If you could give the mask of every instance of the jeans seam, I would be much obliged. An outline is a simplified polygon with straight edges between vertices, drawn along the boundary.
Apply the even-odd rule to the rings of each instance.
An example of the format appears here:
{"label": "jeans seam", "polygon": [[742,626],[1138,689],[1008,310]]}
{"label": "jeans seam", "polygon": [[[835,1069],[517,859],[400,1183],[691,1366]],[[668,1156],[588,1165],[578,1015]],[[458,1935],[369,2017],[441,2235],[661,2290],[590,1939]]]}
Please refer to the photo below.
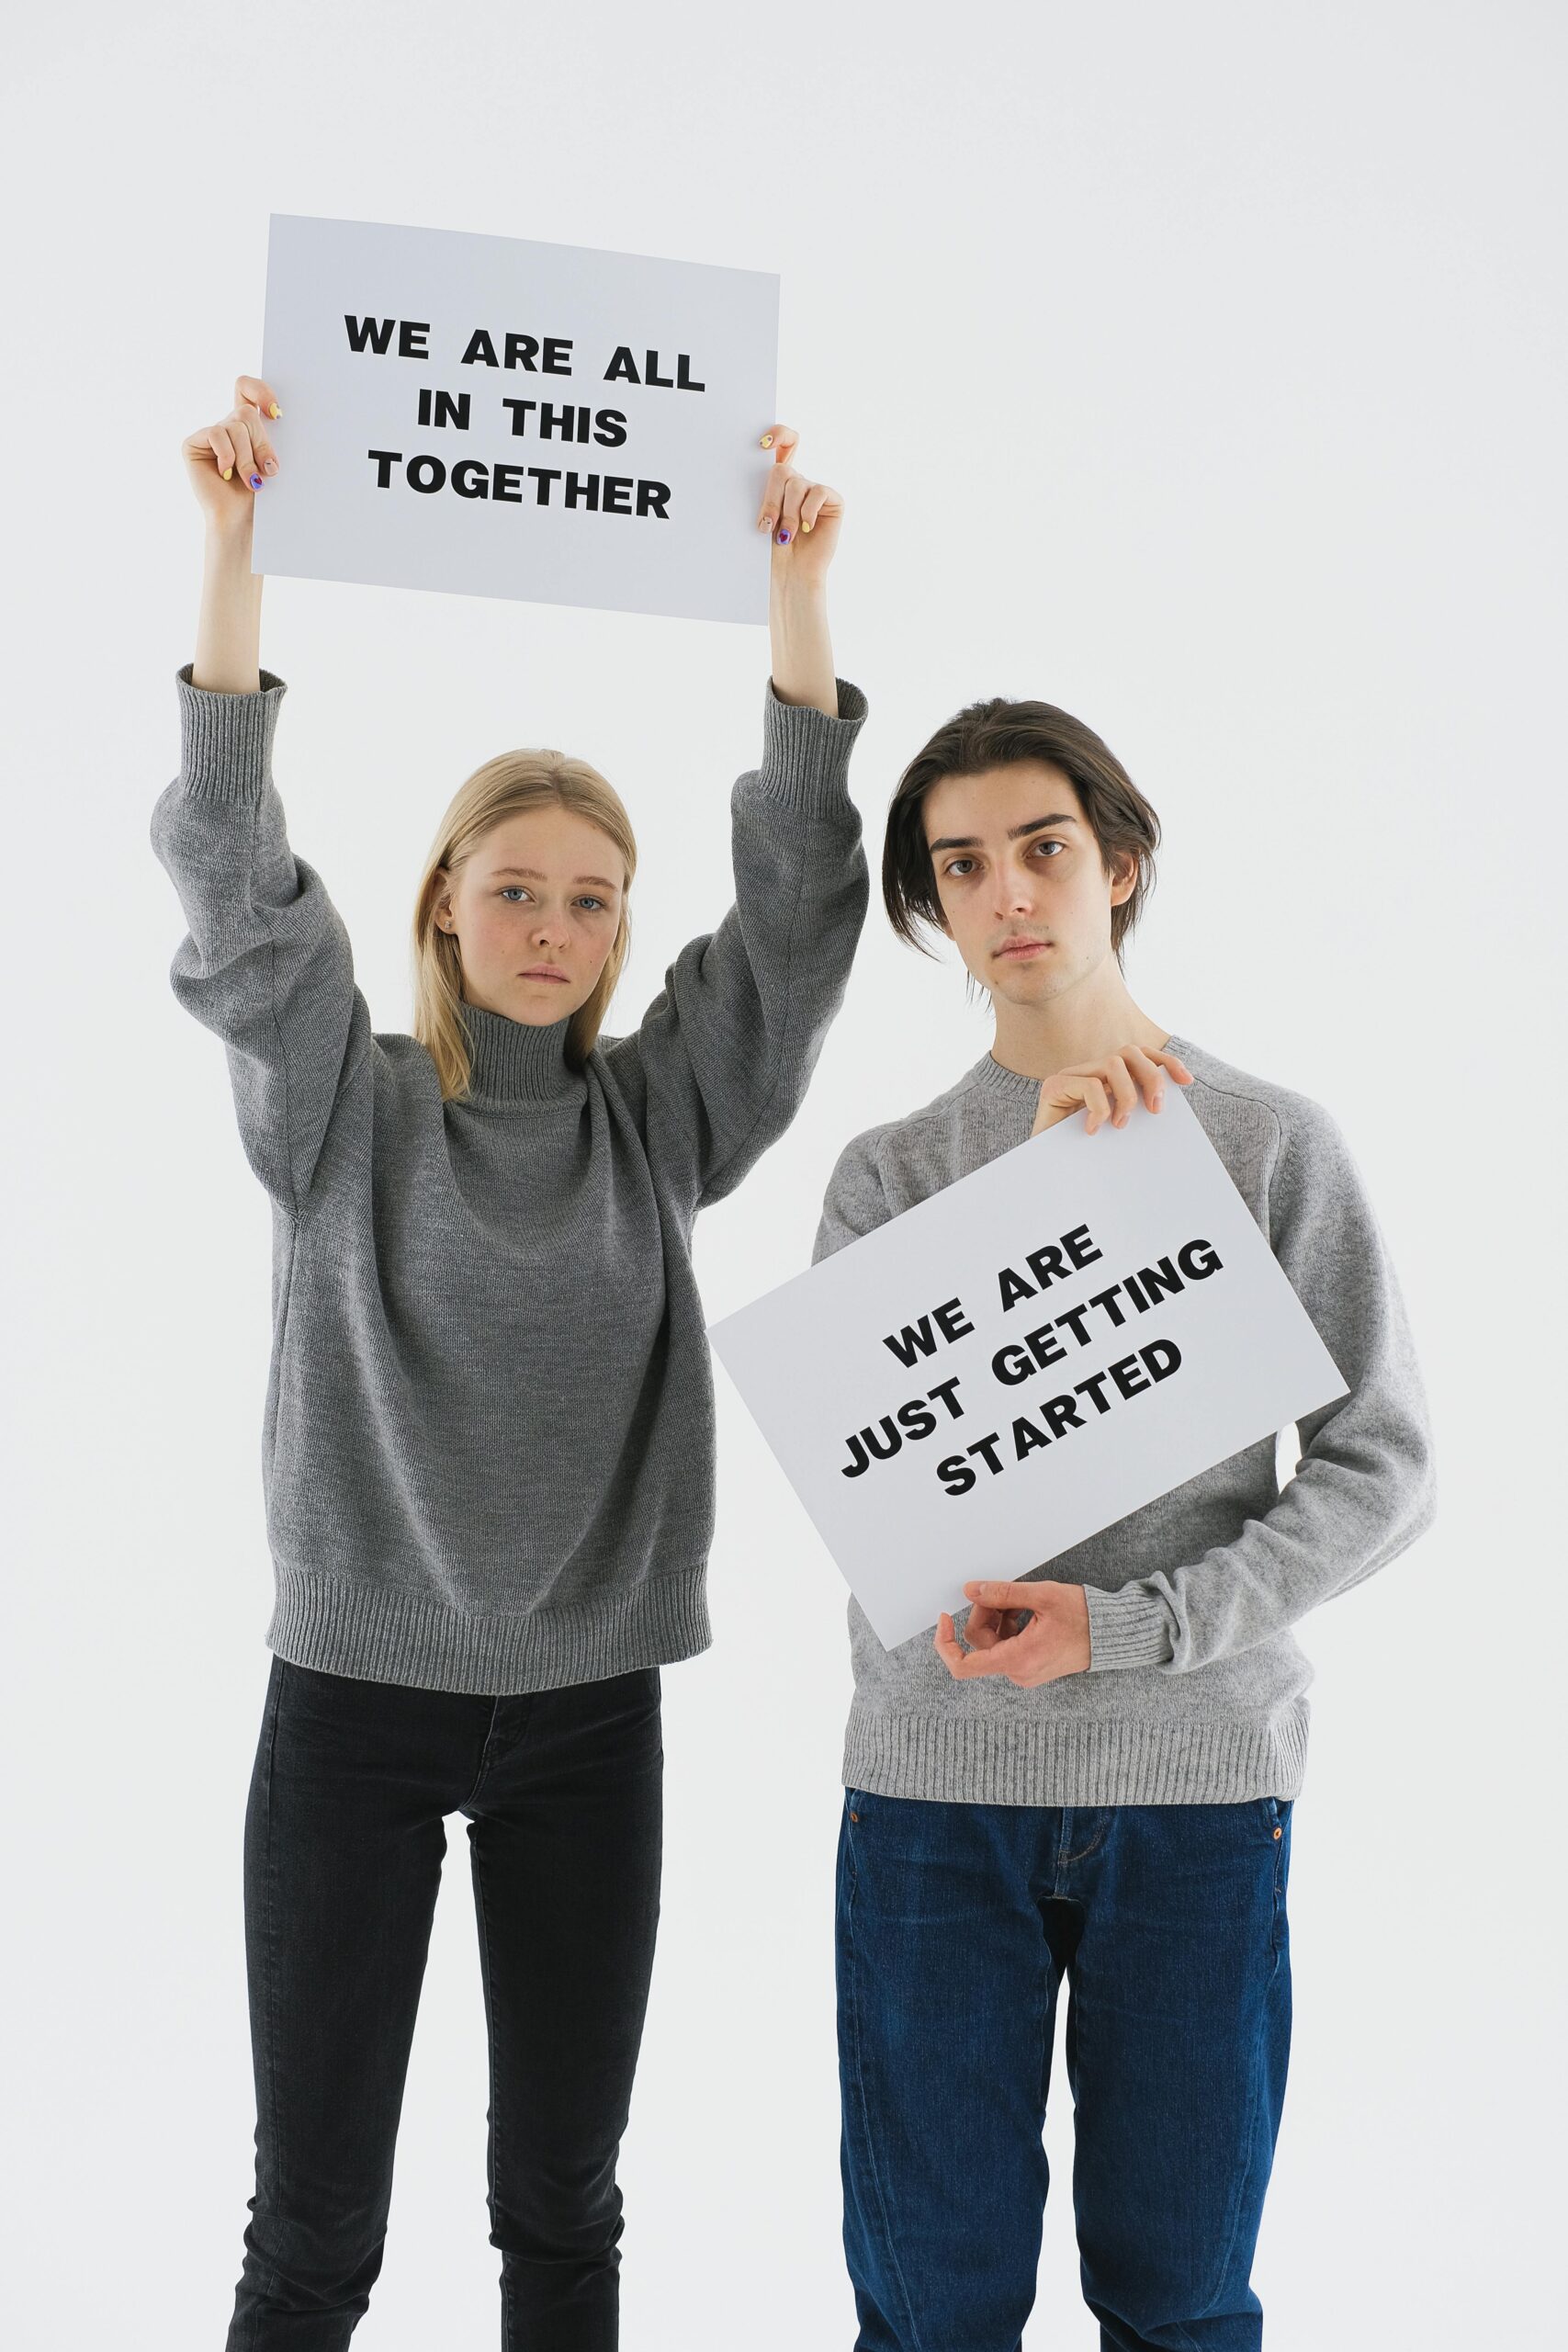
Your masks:
{"label": "jeans seam", "polygon": [[[905,2323],[911,2352],[920,2352],[920,2339],[916,2327],[911,2299],[894,2245],[891,2224],[876,2160],[863,2077],[860,2022],[859,1962],[854,1936],[853,1910],[858,1881],[852,1860],[847,1855],[846,1935],[850,1959],[849,1978],[850,2035],[853,2086],[859,2112],[867,2171],[874,2192],[886,2259],[903,2302]],[[853,1841],[847,1840],[852,1855]]]}

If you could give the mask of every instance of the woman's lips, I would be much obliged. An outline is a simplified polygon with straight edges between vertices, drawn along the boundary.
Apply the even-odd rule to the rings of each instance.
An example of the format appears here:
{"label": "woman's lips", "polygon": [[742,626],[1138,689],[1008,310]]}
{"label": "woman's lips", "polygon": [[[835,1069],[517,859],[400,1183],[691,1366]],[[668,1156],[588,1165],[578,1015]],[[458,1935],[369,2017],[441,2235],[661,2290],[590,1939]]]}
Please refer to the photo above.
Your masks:
{"label": "woman's lips", "polygon": [[518,976],[532,979],[558,981],[565,983],[568,978],[565,974],[551,970],[540,969],[528,969]]}

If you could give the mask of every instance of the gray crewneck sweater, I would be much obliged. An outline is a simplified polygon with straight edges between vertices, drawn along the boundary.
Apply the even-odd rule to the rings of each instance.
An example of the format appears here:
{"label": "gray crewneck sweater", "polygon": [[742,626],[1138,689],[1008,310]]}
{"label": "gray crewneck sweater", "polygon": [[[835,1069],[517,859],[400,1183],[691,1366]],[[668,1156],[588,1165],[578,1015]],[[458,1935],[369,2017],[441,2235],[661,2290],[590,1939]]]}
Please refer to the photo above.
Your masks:
{"label": "gray crewneck sweater", "polygon": [[[853,1598],[849,1611],[855,1687],[842,1759],[845,1785],[902,1797],[1043,1805],[1229,1802],[1299,1792],[1306,1755],[1313,1668],[1292,1629],[1308,1611],[1396,1557],[1433,1520],[1436,1490],[1426,1399],[1398,1283],[1360,1174],[1332,1116],[1312,1099],[1233,1067],[1179,1036],[1166,1041],[1195,1076],[1185,1093],[1347,1381],[1349,1393],[1298,1423],[1300,1465],[1280,1488],[1273,1436],[1248,1447],[1052,1559],[1033,1573],[1086,1588],[1092,1650],[1089,1670],[1024,1690],[1000,1677],[955,1681],[932,1648],[933,1629],[886,1651]],[[1031,1136],[1040,1084],[986,1055],[951,1089],[908,1116],[869,1129],[847,1144],[830,1177],[813,1258],[818,1261]],[[958,1581],[988,1573],[977,1559],[954,1564]]]}
{"label": "gray crewneck sweater", "polygon": [[683,947],[635,1032],[600,1040],[581,1071],[564,1058],[568,1020],[538,1026],[465,1007],[474,1056],[469,1097],[443,1103],[432,1057],[412,1035],[373,1033],[343,924],[313,867],[290,851],[270,757],[285,682],[265,669],[251,695],[200,690],[178,672],[182,764],[152,811],[152,837],[190,926],[170,969],[175,998],[224,1041],[243,1147],[274,1207],[273,1341],[263,1437],[264,1487],[276,1592],[266,1644],[288,1661],[339,1674],[466,1692],[513,1693],[595,1679],[693,1655],[710,1644],[704,1575],[714,1526],[714,1408],[709,1347],[689,1250],[694,1212],[728,1193],[793,1118],[842,994],[869,898],[867,868],[845,771],[868,706],[856,685],[838,681],[838,717],[782,702],[766,683],[761,764],[739,777],[730,797],[736,902],[716,930]]}

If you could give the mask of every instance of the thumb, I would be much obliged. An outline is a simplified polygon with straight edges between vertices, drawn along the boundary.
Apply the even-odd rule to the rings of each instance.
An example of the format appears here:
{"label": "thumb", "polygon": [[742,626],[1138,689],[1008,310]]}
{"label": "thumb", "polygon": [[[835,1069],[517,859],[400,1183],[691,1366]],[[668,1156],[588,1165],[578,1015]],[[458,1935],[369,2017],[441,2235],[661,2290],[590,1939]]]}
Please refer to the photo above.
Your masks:
{"label": "thumb", "polygon": [[1004,1582],[971,1581],[963,1587],[966,1599],[987,1606],[1034,1611],[1037,1607],[1041,1587],[1038,1582]]}

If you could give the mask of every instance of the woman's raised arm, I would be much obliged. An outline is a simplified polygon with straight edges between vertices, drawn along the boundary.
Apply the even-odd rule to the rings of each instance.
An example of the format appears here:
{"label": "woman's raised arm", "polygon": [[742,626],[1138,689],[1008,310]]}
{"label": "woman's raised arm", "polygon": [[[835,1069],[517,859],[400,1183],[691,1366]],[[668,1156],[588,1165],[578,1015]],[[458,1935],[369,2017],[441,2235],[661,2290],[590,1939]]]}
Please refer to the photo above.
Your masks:
{"label": "woman's raised arm", "polygon": [[189,928],[170,969],[176,999],[224,1041],[246,1157],[274,1199],[296,1216],[315,1177],[335,1103],[365,1066],[371,1038],[368,1008],[355,984],[347,933],[315,870],[292,854],[271,771],[271,747],[286,683],[258,664],[261,578],[250,571],[254,499],[279,465],[265,427],[277,404],[261,379],[238,377],[231,416],[188,435],[181,451],[207,526],[197,658],[176,674],[181,729],[180,772],[156,802],[150,825],[153,849],[175,885]]}

